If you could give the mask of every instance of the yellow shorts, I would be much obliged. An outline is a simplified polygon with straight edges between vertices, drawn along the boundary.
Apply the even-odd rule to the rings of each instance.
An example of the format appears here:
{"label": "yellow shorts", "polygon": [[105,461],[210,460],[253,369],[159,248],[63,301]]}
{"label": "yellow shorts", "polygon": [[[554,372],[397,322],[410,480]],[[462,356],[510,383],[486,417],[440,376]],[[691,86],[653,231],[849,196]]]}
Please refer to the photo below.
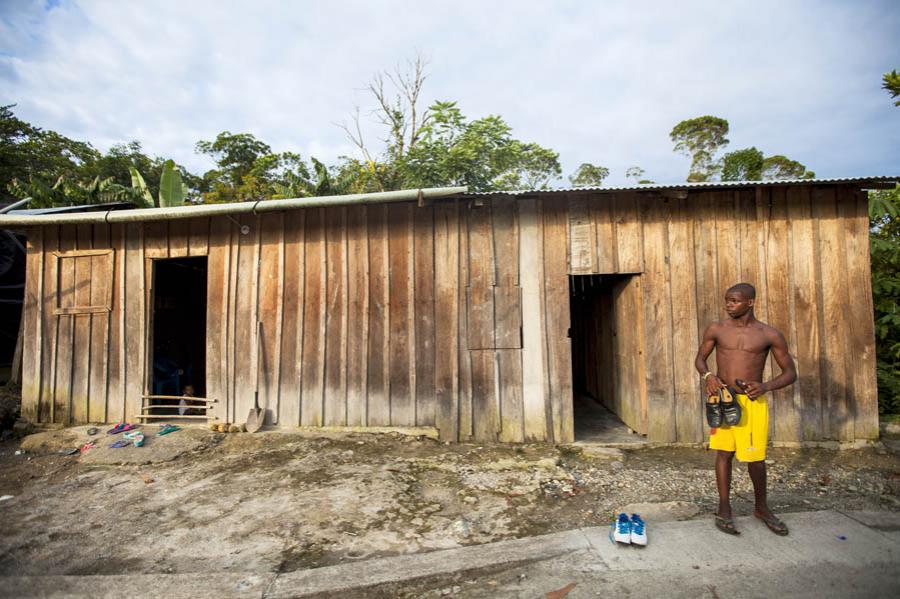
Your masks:
{"label": "yellow shorts", "polygon": [[744,462],[764,461],[767,443],[768,427],[768,412],[766,396],[761,396],[752,401],[747,395],[737,394],[736,398],[742,410],[741,421],[736,425],[711,430],[709,448],[736,453],[737,460]]}

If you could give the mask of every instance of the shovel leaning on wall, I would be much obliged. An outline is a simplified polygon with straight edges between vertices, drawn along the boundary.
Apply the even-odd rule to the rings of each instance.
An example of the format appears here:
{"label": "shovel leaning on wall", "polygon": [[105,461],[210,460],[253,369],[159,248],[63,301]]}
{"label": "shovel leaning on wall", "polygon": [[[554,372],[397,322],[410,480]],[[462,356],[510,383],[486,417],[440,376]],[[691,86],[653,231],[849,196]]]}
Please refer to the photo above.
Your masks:
{"label": "shovel leaning on wall", "polygon": [[260,407],[258,402],[259,390],[259,368],[260,364],[259,353],[262,322],[258,321],[257,326],[256,342],[257,346],[257,359],[255,379],[254,407],[250,409],[246,422],[246,431],[252,433],[257,432],[261,427],[263,423],[264,417],[263,411]]}

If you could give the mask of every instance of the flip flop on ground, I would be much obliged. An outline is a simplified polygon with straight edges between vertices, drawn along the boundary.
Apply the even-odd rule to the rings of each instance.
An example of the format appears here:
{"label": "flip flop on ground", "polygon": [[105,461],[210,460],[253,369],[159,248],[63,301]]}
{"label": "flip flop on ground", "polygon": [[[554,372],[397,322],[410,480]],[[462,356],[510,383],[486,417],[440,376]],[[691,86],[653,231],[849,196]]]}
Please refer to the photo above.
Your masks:
{"label": "flip flop on ground", "polygon": [[773,514],[765,515],[755,512],[755,517],[763,521],[770,530],[777,535],[782,536],[787,536],[789,532],[787,525]]}
{"label": "flip flop on ground", "polygon": [[734,536],[739,536],[741,533],[735,527],[734,519],[730,517],[727,518],[717,515],[715,517],[715,526],[724,533]]}

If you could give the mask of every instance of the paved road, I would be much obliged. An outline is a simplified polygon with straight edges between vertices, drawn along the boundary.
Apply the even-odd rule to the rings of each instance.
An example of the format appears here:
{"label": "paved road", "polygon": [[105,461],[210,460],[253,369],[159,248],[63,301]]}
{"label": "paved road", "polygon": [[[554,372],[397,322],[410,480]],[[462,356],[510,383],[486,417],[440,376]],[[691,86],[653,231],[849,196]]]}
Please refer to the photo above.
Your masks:
{"label": "paved road", "polygon": [[573,599],[592,597],[738,598],[805,597],[820,599],[834,597],[900,597],[900,514],[843,514],[835,512],[813,512],[802,514],[786,514],[783,519],[791,525],[791,535],[778,538],[752,517],[737,520],[743,535],[734,539],[714,529],[709,521],[670,522],[650,528],[651,544],[645,549],[612,545],[608,539],[608,531],[594,528],[582,531],[590,546],[572,553],[487,575],[478,576],[475,582],[456,583],[456,597],[542,597],[547,592],[577,583],[566,597]]}
{"label": "paved road", "polygon": [[167,575],[0,577],[0,597],[117,597],[217,598],[240,597],[276,598],[333,596],[350,597],[438,596],[473,597],[544,597],[546,593],[575,583],[567,597],[573,599],[592,597],[709,597],[713,599],[767,597],[867,597],[900,597],[900,514],[896,513],[845,513],[823,511],[783,515],[792,530],[789,537],[777,537],[752,518],[737,519],[743,535],[733,538],[715,530],[709,520],[648,524],[649,546],[643,549],[612,545],[605,527],[586,528],[537,537],[281,574],[228,572]]}

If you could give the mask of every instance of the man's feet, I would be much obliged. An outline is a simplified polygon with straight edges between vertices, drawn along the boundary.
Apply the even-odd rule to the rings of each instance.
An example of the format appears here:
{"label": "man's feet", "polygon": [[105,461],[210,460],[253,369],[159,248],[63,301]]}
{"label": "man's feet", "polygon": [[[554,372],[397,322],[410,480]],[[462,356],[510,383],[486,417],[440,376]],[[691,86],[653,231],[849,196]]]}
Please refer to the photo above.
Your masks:
{"label": "man's feet", "polygon": [[739,536],[740,532],[736,529],[734,521],[730,515],[726,517],[717,515],[715,517],[715,525],[720,531],[733,536]]}
{"label": "man's feet", "polygon": [[789,530],[786,524],[782,521],[769,510],[755,510],[754,516],[764,522],[767,527],[774,533],[779,536],[786,536],[789,534]]}

